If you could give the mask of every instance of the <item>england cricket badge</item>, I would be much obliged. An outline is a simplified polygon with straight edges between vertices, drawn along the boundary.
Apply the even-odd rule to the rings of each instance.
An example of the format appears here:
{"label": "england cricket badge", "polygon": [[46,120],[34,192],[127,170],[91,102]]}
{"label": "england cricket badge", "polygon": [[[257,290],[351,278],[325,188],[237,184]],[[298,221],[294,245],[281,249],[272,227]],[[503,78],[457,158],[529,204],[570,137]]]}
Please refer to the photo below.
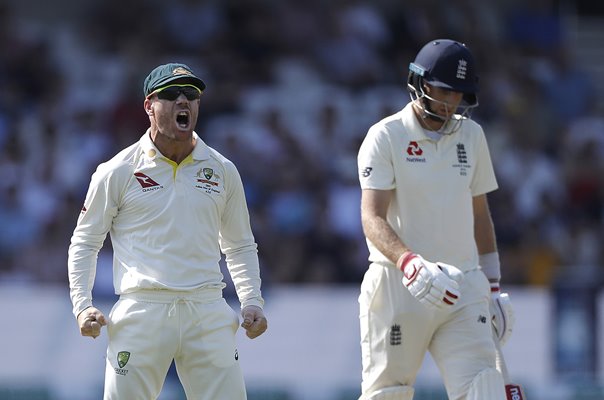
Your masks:
{"label": "england cricket badge", "polygon": [[130,352],[124,351],[120,351],[117,355],[117,359],[119,367],[122,368],[128,363],[130,356]]}

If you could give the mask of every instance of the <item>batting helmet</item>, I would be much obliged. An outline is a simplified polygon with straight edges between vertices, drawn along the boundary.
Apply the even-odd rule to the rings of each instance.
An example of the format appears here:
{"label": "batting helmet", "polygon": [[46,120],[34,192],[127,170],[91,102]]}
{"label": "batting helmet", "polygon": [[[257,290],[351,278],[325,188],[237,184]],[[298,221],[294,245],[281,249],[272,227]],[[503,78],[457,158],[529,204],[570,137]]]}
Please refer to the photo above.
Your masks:
{"label": "batting helmet", "polygon": [[465,44],[449,39],[438,39],[428,43],[418,53],[414,61],[410,63],[407,85],[412,99],[429,117],[440,119],[446,122],[450,122],[431,112],[428,106],[421,100],[425,98],[434,101],[425,92],[424,87],[425,83],[433,86],[463,93],[463,99],[455,119],[460,121],[469,117],[472,109],[478,106],[478,78],[476,74],[474,57]]}

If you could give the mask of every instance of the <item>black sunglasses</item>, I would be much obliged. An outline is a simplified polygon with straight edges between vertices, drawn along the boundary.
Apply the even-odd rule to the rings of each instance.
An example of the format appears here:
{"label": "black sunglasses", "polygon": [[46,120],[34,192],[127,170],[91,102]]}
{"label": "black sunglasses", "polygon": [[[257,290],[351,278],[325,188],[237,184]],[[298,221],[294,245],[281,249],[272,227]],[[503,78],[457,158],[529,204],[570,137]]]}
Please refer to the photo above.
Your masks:
{"label": "black sunglasses", "polygon": [[157,95],[158,99],[172,101],[176,100],[182,92],[188,100],[191,101],[200,99],[201,94],[200,90],[195,87],[191,86],[168,86],[153,93]]}

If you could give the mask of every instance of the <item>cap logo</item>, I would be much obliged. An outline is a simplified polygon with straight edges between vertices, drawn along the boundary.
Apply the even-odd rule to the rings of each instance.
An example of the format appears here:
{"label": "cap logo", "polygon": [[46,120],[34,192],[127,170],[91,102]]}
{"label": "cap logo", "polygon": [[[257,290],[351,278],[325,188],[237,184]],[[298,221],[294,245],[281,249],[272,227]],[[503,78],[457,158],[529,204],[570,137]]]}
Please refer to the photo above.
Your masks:
{"label": "cap logo", "polygon": [[458,60],[458,65],[456,74],[456,78],[464,80],[466,79],[467,67],[467,61],[463,59]]}
{"label": "cap logo", "polygon": [[172,71],[172,75],[192,75],[192,73],[186,69],[182,67],[177,67]]}

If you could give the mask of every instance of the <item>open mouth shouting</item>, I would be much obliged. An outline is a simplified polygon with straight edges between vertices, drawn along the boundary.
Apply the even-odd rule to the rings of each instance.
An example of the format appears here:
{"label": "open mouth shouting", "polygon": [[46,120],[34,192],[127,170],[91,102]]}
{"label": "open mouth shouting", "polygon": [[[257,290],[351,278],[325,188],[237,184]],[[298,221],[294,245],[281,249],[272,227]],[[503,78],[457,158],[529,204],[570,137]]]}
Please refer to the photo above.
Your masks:
{"label": "open mouth shouting", "polygon": [[176,115],[176,123],[177,127],[181,130],[186,130],[190,129],[191,123],[191,116],[189,111],[187,110],[180,110]]}

